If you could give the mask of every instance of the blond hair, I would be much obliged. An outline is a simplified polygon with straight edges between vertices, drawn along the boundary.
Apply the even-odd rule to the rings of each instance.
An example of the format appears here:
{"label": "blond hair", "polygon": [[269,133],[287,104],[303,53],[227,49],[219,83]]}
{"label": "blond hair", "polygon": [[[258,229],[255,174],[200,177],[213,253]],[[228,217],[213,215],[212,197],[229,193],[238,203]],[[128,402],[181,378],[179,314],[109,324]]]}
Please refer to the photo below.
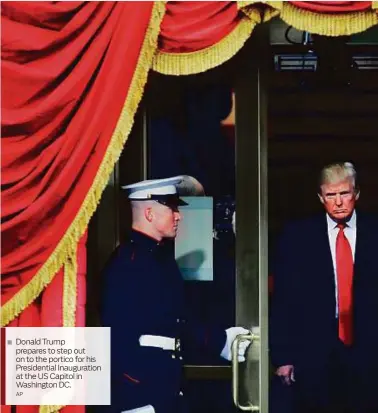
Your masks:
{"label": "blond hair", "polygon": [[338,163],[333,163],[326,166],[322,169],[320,176],[320,186],[324,184],[333,184],[338,183],[347,179],[350,179],[352,183],[355,191],[357,188],[357,174],[354,165],[350,162],[340,162]]}

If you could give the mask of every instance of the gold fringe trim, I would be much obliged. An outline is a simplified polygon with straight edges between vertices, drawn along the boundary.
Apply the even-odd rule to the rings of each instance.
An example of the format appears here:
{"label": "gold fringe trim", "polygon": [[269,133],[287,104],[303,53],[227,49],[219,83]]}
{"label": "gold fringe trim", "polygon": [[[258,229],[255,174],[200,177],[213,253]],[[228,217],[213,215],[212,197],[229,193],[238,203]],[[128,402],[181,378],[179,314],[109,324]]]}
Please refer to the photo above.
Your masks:
{"label": "gold fringe trim", "polygon": [[193,52],[185,53],[170,53],[159,51],[155,55],[152,68],[159,73],[169,75],[190,75],[204,72],[220,65],[234,56],[242,47],[251,34],[257,22],[248,17],[243,17],[239,24],[226,36],[217,43],[204,49]]}
{"label": "gold fringe trim", "polygon": [[350,35],[364,31],[378,23],[378,1],[373,1],[371,10],[341,13],[336,14],[326,13],[317,13],[312,11],[301,9],[291,4],[287,1],[254,1],[237,1],[238,8],[248,15],[251,12],[256,13],[257,9],[261,9],[261,6],[269,6],[263,7],[261,21],[266,22],[277,16],[279,16],[288,24],[299,30],[303,30],[312,33],[328,36],[339,36]]}
{"label": "gold fringe trim", "polygon": [[[62,301],[63,327],[75,327],[76,323],[76,310],[77,288],[77,253],[73,256],[66,259],[68,260],[64,263],[63,286],[63,299]],[[39,413],[51,413],[56,412],[60,410],[66,406],[62,405],[40,405],[39,408]]]}
{"label": "gold fringe trim", "polygon": [[63,316],[63,327],[75,327],[76,323],[76,312],[77,290],[77,253],[72,257],[68,257],[68,258],[64,265],[63,290],[63,306],[62,310]]}
{"label": "gold fringe trim", "polygon": [[[324,13],[316,13],[311,11],[300,9],[287,2],[283,2],[283,6],[280,14],[280,18],[290,25],[299,30],[306,31],[316,34],[328,36],[346,36],[365,31],[373,26],[378,24],[378,15],[374,10],[370,10],[336,14]],[[268,2],[273,4],[276,2]]]}
{"label": "gold fringe trim", "polygon": [[[77,253],[73,256],[68,258],[64,264],[63,287],[63,304],[62,308],[63,318],[63,327],[75,327],[76,323],[76,310],[77,288]],[[62,405],[40,405],[39,408],[39,413],[51,413],[56,412],[60,410],[66,406]]]}
{"label": "gold fringe trim", "polygon": [[[89,221],[96,209],[113,168],[119,157],[133,125],[134,117],[141,99],[155,52],[157,48],[157,43],[161,22],[165,14],[166,2],[155,1],[153,7],[149,23],[125,103],[105,154],[93,183],[77,215],[54,251],[31,281],[24,287],[10,300],[2,306],[1,325],[5,326],[16,317],[31,303],[36,299],[70,257],[75,256],[78,242],[88,226]],[[42,413],[50,413],[58,409],[52,410],[50,405],[49,410]]]}

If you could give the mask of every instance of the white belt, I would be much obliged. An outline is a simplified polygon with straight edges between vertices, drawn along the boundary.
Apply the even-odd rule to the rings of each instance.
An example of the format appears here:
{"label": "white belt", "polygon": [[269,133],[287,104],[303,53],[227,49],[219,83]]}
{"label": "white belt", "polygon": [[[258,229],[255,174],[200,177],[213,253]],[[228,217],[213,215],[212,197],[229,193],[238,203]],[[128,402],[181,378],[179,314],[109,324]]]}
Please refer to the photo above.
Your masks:
{"label": "white belt", "polygon": [[139,342],[141,346],[154,347],[161,348],[165,350],[175,350],[175,339],[170,337],[161,336],[153,335],[143,335],[139,337]]}
{"label": "white belt", "polygon": [[122,413],[155,413],[154,407],[150,405],[146,405],[146,406],[139,408],[134,409],[121,412]]}

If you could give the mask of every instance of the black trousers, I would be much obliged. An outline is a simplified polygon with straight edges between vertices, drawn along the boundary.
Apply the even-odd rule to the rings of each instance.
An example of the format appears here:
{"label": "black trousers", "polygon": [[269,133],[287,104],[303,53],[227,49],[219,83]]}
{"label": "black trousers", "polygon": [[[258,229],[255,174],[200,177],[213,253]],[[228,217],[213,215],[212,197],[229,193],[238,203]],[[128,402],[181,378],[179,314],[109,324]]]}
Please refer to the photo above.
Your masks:
{"label": "black trousers", "polygon": [[285,385],[276,375],[271,382],[270,403],[270,413],[378,413],[378,373],[368,363],[357,359],[352,348],[347,347],[337,339],[329,358],[323,361],[313,361],[309,360],[307,364],[295,366],[295,382],[290,386]]}

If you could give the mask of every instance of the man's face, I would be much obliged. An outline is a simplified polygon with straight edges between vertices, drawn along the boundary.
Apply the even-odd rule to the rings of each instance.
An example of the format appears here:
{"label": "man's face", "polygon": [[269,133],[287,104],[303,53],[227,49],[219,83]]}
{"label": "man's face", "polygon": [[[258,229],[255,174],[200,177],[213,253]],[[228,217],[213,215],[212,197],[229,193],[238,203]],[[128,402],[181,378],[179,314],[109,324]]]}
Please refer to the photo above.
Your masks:
{"label": "man's face", "polygon": [[177,207],[170,207],[156,202],[153,208],[153,221],[155,228],[156,232],[163,238],[168,238],[172,239],[176,237],[178,229],[178,225],[181,218],[180,214]]}
{"label": "man's face", "polygon": [[334,184],[322,184],[319,198],[329,216],[336,221],[342,221],[348,218],[352,214],[355,207],[355,204],[359,197],[359,193],[356,192],[350,179],[346,179]]}

